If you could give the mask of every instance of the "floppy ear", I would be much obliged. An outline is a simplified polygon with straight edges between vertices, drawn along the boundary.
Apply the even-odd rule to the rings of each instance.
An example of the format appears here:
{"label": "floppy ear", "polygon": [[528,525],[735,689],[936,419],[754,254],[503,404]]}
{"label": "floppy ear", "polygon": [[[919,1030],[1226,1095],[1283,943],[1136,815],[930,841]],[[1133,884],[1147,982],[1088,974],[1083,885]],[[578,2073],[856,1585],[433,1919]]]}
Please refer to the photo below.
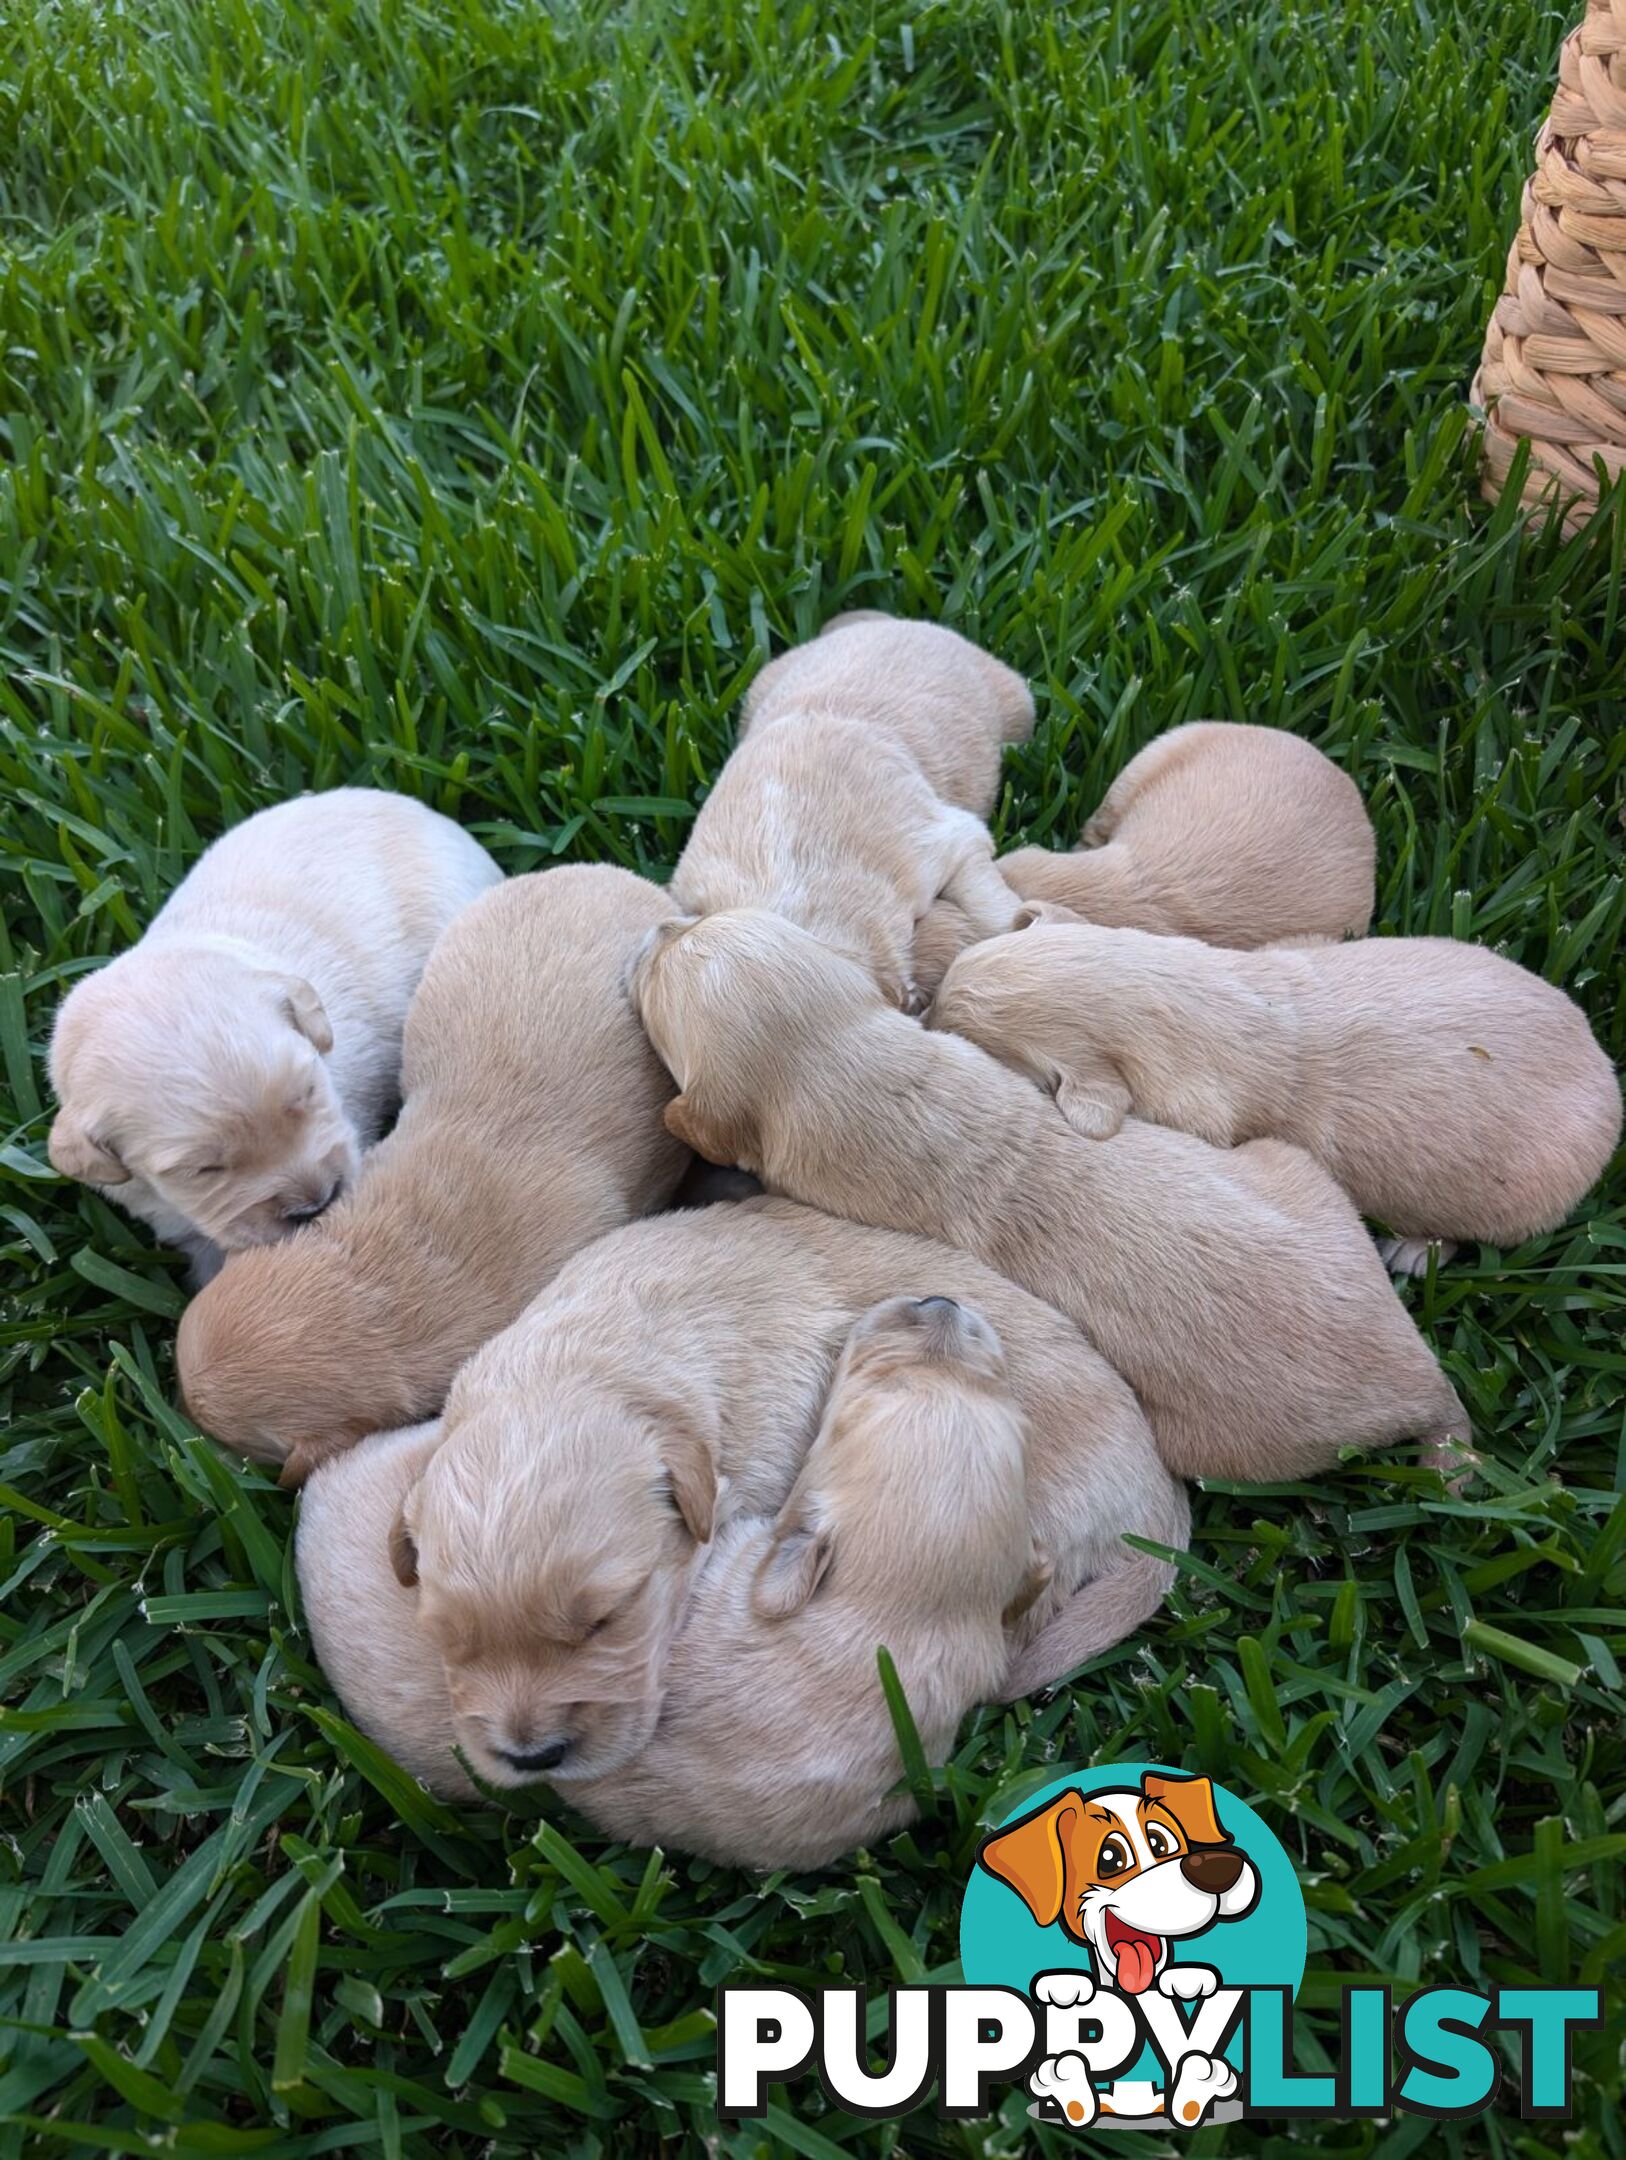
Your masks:
{"label": "floppy ear", "polygon": [[757,1151],[757,1137],[754,1122],[743,1115],[727,1121],[708,1112],[698,1104],[692,1092],[684,1092],[667,1103],[663,1115],[666,1129],[705,1159],[717,1165],[752,1168],[751,1156]]}
{"label": "floppy ear", "polygon": [[1041,1926],[1052,1925],[1062,1913],[1066,1884],[1065,1832],[1081,1815],[1082,1795],[1071,1790],[1039,1810],[985,1839],[978,1851],[978,1863],[1014,1890]]}
{"label": "floppy ear", "polygon": [[326,1054],[333,1046],[333,1032],[322,1002],[312,985],[303,978],[289,976],[282,979],[283,1007],[289,1021],[313,1046],[320,1054]]}
{"label": "floppy ear", "polygon": [[50,1162],[61,1175],[95,1185],[117,1185],[128,1181],[130,1173],[111,1147],[91,1135],[75,1113],[65,1108],[57,1114],[48,1138],[47,1149]]}
{"label": "floppy ear", "polygon": [[389,1551],[392,1568],[399,1583],[405,1588],[416,1588],[419,1580],[417,1547],[406,1517],[406,1503],[404,1500],[390,1531]]}
{"label": "floppy ear", "polygon": [[1079,924],[1087,920],[1074,910],[1055,902],[1034,900],[1024,902],[1017,911],[1013,921],[1013,929],[1020,930],[1046,923]]}
{"label": "floppy ear", "polygon": [[1146,1799],[1159,1801],[1175,1818],[1193,1845],[1227,1844],[1233,1841],[1218,1823],[1211,1780],[1205,1776],[1186,1778],[1171,1778],[1149,1773],[1143,1778],[1142,1791]]}
{"label": "floppy ear", "polygon": [[652,1405],[650,1414],[659,1423],[662,1464],[671,1499],[696,1544],[708,1544],[713,1534],[720,1489],[713,1450],[693,1418],[676,1405]]}
{"label": "floppy ear", "polygon": [[834,1536],[829,1526],[815,1530],[807,1527],[792,1528],[777,1536],[757,1567],[750,1594],[751,1607],[760,1619],[783,1620],[806,1606],[827,1571],[834,1554]]}

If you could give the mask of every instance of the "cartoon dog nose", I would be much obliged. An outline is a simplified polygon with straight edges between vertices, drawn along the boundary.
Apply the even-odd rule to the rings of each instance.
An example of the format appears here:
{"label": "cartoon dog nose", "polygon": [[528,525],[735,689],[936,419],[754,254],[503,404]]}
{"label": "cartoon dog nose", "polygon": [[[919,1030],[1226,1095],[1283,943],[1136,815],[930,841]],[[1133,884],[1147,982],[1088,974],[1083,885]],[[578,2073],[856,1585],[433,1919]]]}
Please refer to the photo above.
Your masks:
{"label": "cartoon dog nose", "polygon": [[301,1224],[317,1219],[337,1200],[343,1190],[343,1181],[335,1178],[320,1196],[299,1205],[287,1207],[283,1210],[285,1220],[292,1223]]}
{"label": "cartoon dog nose", "polygon": [[543,1774],[559,1766],[571,1751],[572,1743],[569,1738],[560,1737],[549,1740],[534,1748],[521,1750],[498,1749],[498,1751],[510,1766],[525,1774]]}
{"label": "cartoon dog nose", "polygon": [[1182,1856],[1180,1863],[1181,1872],[1193,1886],[1206,1893],[1218,1896],[1233,1886],[1241,1874],[1243,1862],[1239,1854],[1226,1848],[1206,1851],[1191,1851]]}

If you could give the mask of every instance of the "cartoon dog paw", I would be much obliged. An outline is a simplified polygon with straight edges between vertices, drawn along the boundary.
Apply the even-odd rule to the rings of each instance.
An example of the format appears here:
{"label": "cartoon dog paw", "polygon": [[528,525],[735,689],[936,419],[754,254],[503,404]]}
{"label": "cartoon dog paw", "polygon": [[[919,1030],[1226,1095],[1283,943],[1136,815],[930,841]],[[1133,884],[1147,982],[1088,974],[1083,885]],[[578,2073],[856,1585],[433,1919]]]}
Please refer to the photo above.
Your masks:
{"label": "cartoon dog paw", "polygon": [[1202,2123],[1216,2101],[1230,2097],[1238,2088],[1237,2074],[1228,2062],[1195,2053],[1182,2063],[1167,2104],[1167,2115],[1172,2124],[1183,2129],[1194,2129]]}
{"label": "cartoon dog paw", "polygon": [[1064,2008],[1083,2007],[1091,2001],[1096,1991],[1093,1976],[1081,1970],[1056,1970],[1037,1975],[1034,1979],[1031,1992],[1039,2002]]}
{"label": "cartoon dog paw", "polygon": [[1213,1968],[1199,1964],[1169,1965],[1158,1977],[1156,1984],[1159,1993],[1168,1998],[1187,2002],[1205,1999],[1215,1992],[1219,1983],[1219,1976]]}
{"label": "cartoon dog paw", "polygon": [[1075,2053],[1064,2053],[1040,2062],[1031,2075],[1028,2089],[1037,2099],[1054,2101],[1070,2127],[1085,2128],[1095,2120],[1097,2100],[1084,2057]]}

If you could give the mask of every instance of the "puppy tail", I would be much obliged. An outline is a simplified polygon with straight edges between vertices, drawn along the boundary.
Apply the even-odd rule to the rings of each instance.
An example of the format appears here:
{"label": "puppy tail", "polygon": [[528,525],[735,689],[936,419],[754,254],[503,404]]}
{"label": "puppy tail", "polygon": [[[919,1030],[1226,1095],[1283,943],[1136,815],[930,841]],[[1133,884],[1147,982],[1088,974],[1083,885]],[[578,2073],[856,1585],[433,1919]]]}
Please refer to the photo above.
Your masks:
{"label": "puppy tail", "polygon": [[[1061,1678],[1126,1638],[1158,1611],[1177,1576],[1173,1563],[1128,1548],[1121,1562],[1082,1585],[1031,1641],[1013,1655],[996,1699],[1013,1702]],[[1182,1548],[1189,1533],[1189,1521],[1182,1494],[1177,1521],[1164,1524],[1158,1541]]]}

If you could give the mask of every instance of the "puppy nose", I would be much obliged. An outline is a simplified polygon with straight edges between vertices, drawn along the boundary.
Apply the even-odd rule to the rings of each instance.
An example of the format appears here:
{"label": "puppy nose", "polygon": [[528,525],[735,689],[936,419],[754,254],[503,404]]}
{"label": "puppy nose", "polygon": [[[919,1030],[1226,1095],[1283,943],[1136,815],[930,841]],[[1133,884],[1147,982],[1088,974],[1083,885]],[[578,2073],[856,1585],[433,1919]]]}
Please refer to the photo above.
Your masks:
{"label": "puppy nose", "polygon": [[1206,1893],[1220,1895],[1234,1885],[1242,1870],[1242,1858],[1238,1853],[1225,1849],[1203,1851],[1191,1851],[1182,1856],[1180,1863],[1181,1872],[1193,1886]]}
{"label": "puppy nose", "polygon": [[333,1179],[319,1196],[283,1209],[284,1219],[293,1223],[305,1223],[320,1217],[341,1194],[343,1187],[343,1179]]}
{"label": "puppy nose", "polygon": [[569,1754],[573,1743],[567,1737],[554,1737],[532,1748],[512,1750],[502,1749],[497,1750],[510,1766],[526,1774],[542,1774],[559,1766]]}
{"label": "puppy nose", "polygon": [[932,1295],[916,1301],[916,1310],[927,1315],[948,1315],[958,1312],[960,1308],[955,1300],[941,1295]]}

